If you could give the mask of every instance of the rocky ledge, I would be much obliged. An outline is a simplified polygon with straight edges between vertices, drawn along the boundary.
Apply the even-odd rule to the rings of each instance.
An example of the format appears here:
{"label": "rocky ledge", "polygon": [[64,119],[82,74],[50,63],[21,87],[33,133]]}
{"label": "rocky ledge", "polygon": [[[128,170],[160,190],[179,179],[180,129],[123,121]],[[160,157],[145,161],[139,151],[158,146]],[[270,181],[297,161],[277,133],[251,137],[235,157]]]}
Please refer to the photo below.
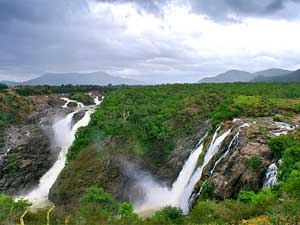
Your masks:
{"label": "rocky ledge", "polygon": [[53,95],[47,96],[33,96],[29,97],[34,103],[34,109],[30,114],[23,118],[21,122],[16,125],[12,125],[5,129],[4,136],[5,143],[4,147],[0,148],[0,192],[11,194],[16,194],[20,192],[25,192],[37,184],[40,178],[53,164],[60,149],[56,148],[51,141],[53,138],[53,133],[52,126],[56,118],[61,118],[71,111],[68,109],[63,109],[61,106],[65,103],[61,99],[62,95]]}
{"label": "rocky ledge", "polygon": [[288,132],[292,132],[297,126],[296,124],[292,125],[287,125],[273,122],[271,118],[261,118],[256,120],[252,119],[240,119],[233,122],[229,122],[225,123],[224,130],[231,128],[231,134],[225,139],[216,155],[204,169],[203,175],[197,189],[194,191],[199,193],[201,186],[205,181],[211,183],[213,188],[213,197],[219,199],[232,198],[236,198],[241,190],[250,190],[257,191],[262,188],[265,175],[267,168],[272,162],[268,147],[268,142],[270,138],[280,135],[284,135]]}

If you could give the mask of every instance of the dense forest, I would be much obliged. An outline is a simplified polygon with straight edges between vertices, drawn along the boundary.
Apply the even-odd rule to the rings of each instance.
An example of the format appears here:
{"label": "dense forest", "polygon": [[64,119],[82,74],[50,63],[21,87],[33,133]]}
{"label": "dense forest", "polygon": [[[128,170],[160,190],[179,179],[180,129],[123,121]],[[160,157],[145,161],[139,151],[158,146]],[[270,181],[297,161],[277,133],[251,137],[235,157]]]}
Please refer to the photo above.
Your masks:
{"label": "dense forest", "polygon": [[[97,90],[105,93],[105,100],[92,116],[89,126],[78,129],[76,138],[67,155],[67,163],[71,163],[83,149],[92,144],[97,144],[109,137],[111,141],[121,140],[125,143],[123,151],[137,155],[141,155],[156,165],[163,163],[173,150],[177,138],[186,137],[195,132],[206,120],[210,121],[213,131],[218,124],[239,117],[269,117],[276,121],[283,121],[288,122],[300,113],[300,84],[268,84],[234,83],[232,84],[182,84],[136,87],[120,87],[116,88],[63,86],[59,87],[16,87],[16,93],[9,91],[5,94],[0,93],[1,115],[0,120],[2,124],[9,122],[19,114],[30,109],[30,101],[21,96],[57,93],[73,93],[93,91]],[[132,205],[126,202],[120,203],[112,195],[97,187],[88,187],[75,208],[59,206],[52,210],[50,218],[51,224],[146,224],[239,224],[300,224],[300,211],[299,207],[300,195],[300,133],[299,128],[285,136],[274,137],[269,140],[269,151],[274,161],[281,159],[277,184],[270,189],[266,188],[258,192],[250,190],[243,190],[238,194],[238,198],[221,200],[212,195],[213,186],[206,184],[201,197],[196,203],[188,215],[184,215],[180,209],[169,207],[164,208],[147,218],[143,218],[134,212]],[[0,224],[16,224],[21,216],[31,203],[23,200],[14,200],[11,196],[0,194]],[[28,212],[24,218],[26,224],[45,224],[49,208],[33,212]],[[259,159],[252,159],[252,167],[260,167]],[[80,100],[83,97],[79,94],[72,94]]]}

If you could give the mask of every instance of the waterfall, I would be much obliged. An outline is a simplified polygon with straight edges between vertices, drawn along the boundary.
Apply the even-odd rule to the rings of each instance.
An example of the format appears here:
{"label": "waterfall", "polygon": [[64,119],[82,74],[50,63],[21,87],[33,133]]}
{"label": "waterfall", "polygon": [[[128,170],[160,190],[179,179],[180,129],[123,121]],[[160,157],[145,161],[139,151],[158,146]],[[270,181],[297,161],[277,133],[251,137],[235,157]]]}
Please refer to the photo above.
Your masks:
{"label": "waterfall", "polygon": [[[67,102],[61,107],[64,108],[68,108],[68,104],[72,102],[72,103],[76,103],[77,105],[77,107],[84,107],[84,104],[80,102],[73,100],[63,97],[64,98],[60,98],[65,101]],[[94,100],[95,102],[95,97]],[[98,100],[98,97],[97,98]]]}
{"label": "waterfall", "polygon": [[235,146],[237,146],[238,142],[239,135],[241,130],[241,128],[245,127],[249,127],[250,125],[249,123],[246,123],[242,124],[242,125],[238,127],[238,131],[237,132],[229,144],[227,149],[223,155],[216,161],[213,168],[210,172],[210,174],[214,174],[213,173],[219,163],[225,158],[226,158],[226,157]]}
{"label": "waterfall", "polygon": [[203,164],[196,169],[198,160],[202,152],[204,147],[203,143],[206,137],[206,135],[202,137],[194,151],[193,151],[185,162],[179,175],[175,182],[173,184],[171,188],[168,188],[157,182],[151,177],[147,177],[141,180],[139,185],[145,192],[145,198],[142,204],[135,207],[135,210],[141,214],[148,214],[165,206],[172,205],[170,206],[181,208],[184,213],[188,213],[189,209],[189,203],[190,197],[193,191],[195,186],[202,176],[202,172],[204,168],[218,151],[222,143],[226,137],[230,134],[231,130],[229,130],[224,133],[219,137],[217,137],[220,128],[219,126],[213,136],[211,144],[208,150],[205,155]]}
{"label": "waterfall", "polygon": [[275,163],[274,163],[270,165],[267,170],[266,173],[263,185],[264,188],[271,188],[275,183],[276,185],[277,179],[277,173],[278,169]]}
{"label": "waterfall", "polygon": [[5,153],[0,155],[0,164],[1,162],[4,156],[5,157],[11,150],[11,148],[8,148],[5,152]]}
{"label": "waterfall", "polygon": [[296,125],[280,122],[274,122],[274,123],[279,129],[271,133],[275,136],[287,135],[290,131],[292,131],[298,127],[298,125]]}
{"label": "waterfall", "polygon": [[[50,169],[40,178],[39,185],[34,189],[26,195],[17,198],[23,198],[29,200],[35,208],[41,208],[45,206],[49,203],[48,198],[48,194],[50,189],[55,182],[60,173],[63,169],[65,165],[66,158],[67,152],[69,148],[72,144],[75,138],[76,131],[81,127],[87,126],[90,120],[90,116],[95,110],[95,106],[88,106],[83,109],[87,110],[82,118],[72,127],[72,121],[73,115],[80,111],[83,105],[78,104],[79,108],[75,111],[69,114],[63,119],[57,122],[53,125],[54,135],[55,140],[57,145],[61,147],[61,150],[56,161]],[[95,97],[94,100],[96,102],[97,97]],[[98,105],[102,102],[99,100]]]}
{"label": "waterfall", "polygon": [[218,153],[220,147],[225,138],[231,133],[231,129],[228,130],[224,133],[221,136],[217,137],[219,128],[218,128],[215,133],[214,135],[210,146],[204,157],[204,159],[202,165],[196,169],[196,170],[193,174],[186,188],[185,189],[184,195],[183,195],[180,203],[180,207],[186,215],[188,213],[190,204],[190,199],[193,191],[197,183],[198,183],[202,176],[203,170],[214,156]]}
{"label": "waterfall", "polygon": [[203,142],[206,138],[207,134],[201,138],[196,148],[192,152],[184,164],[184,165],[176,180],[173,184],[171,189],[157,182],[151,177],[145,177],[140,182],[139,186],[145,191],[145,198],[142,204],[137,207],[135,207],[135,211],[139,212],[142,214],[149,214],[154,211],[163,207],[169,205],[176,207],[180,207],[180,202],[181,198],[185,191],[185,189],[194,170],[196,168],[198,159],[203,149]]}

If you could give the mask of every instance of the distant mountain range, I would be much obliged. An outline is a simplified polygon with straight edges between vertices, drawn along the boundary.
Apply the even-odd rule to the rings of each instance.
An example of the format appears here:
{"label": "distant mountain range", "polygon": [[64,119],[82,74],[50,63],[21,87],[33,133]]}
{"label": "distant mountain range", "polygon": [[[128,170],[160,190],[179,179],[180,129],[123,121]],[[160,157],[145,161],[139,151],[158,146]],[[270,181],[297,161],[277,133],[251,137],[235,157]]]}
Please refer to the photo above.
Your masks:
{"label": "distant mountain range", "polygon": [[129,85],[143,85],[144,83],[140,81],[110,75],[106,73],[99,71],[100,72],[88,73],[48,73],[40,77],[23,82],[4,81],[0,81],[0,82],[11,86],[22,85],[53,85],[51,86],[60,85],[65,85],[69,84],[76,85],[98,85],[105,86],[110,84],[115,85],[120,85],[124,84]]}
{"label": "distant mountain range", "polygon": [[247,71],[235,70],[231,70],[213,77],[206,77],[200,80],[199,83],[222,83],[243,82],[300,82],[300,71],[292,71],[280,69],[276,69],[272,68],[272,69],[265,70],[253,73],[245,72]]}
{"label": "distant mountain range", "polygon": [[269,77],[265,76],[258,76],[252,80],[254,81],[252,82],[300,82],[300,69],[295,71],[284,75],[274,76]]}

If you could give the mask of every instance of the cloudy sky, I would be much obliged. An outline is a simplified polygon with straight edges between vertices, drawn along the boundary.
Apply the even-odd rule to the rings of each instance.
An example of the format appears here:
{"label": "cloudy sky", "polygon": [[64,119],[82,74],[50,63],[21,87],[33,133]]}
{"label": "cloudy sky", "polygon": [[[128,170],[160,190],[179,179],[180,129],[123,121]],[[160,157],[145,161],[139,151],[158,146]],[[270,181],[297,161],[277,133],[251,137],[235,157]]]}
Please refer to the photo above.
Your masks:
{"label": "cloudy sky", "polygon": [[0,0],[0,79],[17,80],[25,80],[42,75],[47,72],[90,72],[100,70],[114,75],[136,79],[151,83],[168,82],[193,82],[199,80],[202,76],[213,75],[231,69],[241,69],[251,71],[256,71],[273,67],[289,69],[295,69],[300,68],[300,0]]}

